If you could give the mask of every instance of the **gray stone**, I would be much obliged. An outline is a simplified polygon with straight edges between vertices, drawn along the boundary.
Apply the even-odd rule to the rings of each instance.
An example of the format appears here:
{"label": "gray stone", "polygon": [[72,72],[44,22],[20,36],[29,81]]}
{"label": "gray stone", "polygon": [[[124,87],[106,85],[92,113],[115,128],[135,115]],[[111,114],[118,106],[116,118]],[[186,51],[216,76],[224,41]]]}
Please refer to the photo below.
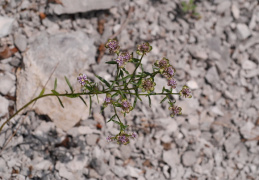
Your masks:
{"label": "gray stone", "polygon": [[14,20],[13,18],[6,17],[0,16],[0,38],[1,38],[5,36],[10,34],[12,29],[12,27]]}
{"label": "gray stone", "polygon": [[238,3],[233,3],[231,9],[232,14],[235,19],[239,19],[240,13],[238,5]]}
{"label": "gray stone", "polygon": [[99,137],[99,135],[93,134],[89,134],[88,136],[87,134],[86,141],[88,145],[95,145],[97,141],[97,140]]}
{"label": "gray stone", "polygon": [[252,129],[254,128],[254,124],[252,122],[248,122],[240,128],[240,131],[244,138],[248,139],[253,138],[254,135],[252,133]]}
{"label": "gray stone", "polygon": [[67,168],[73,172],[78,171],[82,171],[85,167],[86,166],[88,161],[88,157],[84,155],[78,155],[74,156],[73,160],[67,163],[66,166]]}
{"label": "gray stone", "polygon": [[249,29],[246,24],[242,24],[240,23],[238,24],[237,25],[236,32],[239,39],[244,40],[250,36],[251,34],[250,30]]}
{"label": "gray stone", "polygon": [[142,170],[131,166],[127,166],[127,169],[126,167],[129,176],[136,178],[139,178],[142,173]]}
{"label": "gray stone", "polygon": [[242,63],[242,68],[245,70],[249,70],[256,69],[257,68],[257,64],[250,60],[244,60]]}
{"label": "gray stone", "polygon": [[5,94],[3,95],[7,95],[12,89],[13,88],[15,88],[15,81],[16,79],[14,75],[8,72],[7,72],[3,75],[0,74],[0,80],[1,84],[0,89],[0,93]]}
{"label": "gray stone", "polygon": [[231,3],[230,1],[225,1],[221,2],[220,4],[218,4],[217,8],[217,12],[220,14],[225,13],[223,12],[229,11]]}
{"label": "gray stone", "polygon": [[119,166],[115,166],[112,168],[111,169],[114,173],[115,174],[119,177],[122,178],[126,176],[127,174],[128,176],[128,174],[127,170],[123,167]]}
{"label": "gray stone", "polygon": [[194,80],[190,80],[186,82],[187,86],[191,89],[198,89],[199,87],[196,81]]}
{"label": "gray stone", "polygon": [[122,159],[127,160],[131,155],[131,147],[127,146],[122,146],[120,147],[121,155]]}
{"label": "gray stone", "polygon": [[105,162],[98,157],[100,159],[94,158],[92,159],[90,163],[93,168],[99,173],[97,174],[104,175],[108,169],[108,165],[104,163]]}
{"label": "gray stone", "polygon": [[212,37],[208,39],[207,40],[207,45],[209,49],[214,51],[220,54],[221,54],[221,41],[220,37],[219,37],[215,36],[217,37]]}
{"label": "gray stone", "polygon": [[[76,92],[81,92],[81,88],[76,79],[79,73],[86,73],[86,71],[89,67],[89,65],[95,62],[94,56],[96,51],[93,45],[93,41],[84,34],[80,32],[74,32],[72,33],[65,33],[49,36],[44,33],[37,37],[37,39],[31,44],[31,48],[27,51],[24,60],[24,69],[18,70],[17,75],[17,107],[20,108],[32,98],[33,93],[40,94],[40,92],[44,86],[56,65],[57,67],[52,77],[50,80],[45,89],[45,93],[49,93],[53,89],[53,85],[56,77],[58,81],[56,90],[61,93],[65,93],[65,88],[68,92],[70,91],[63,76],[67,76],[72,86]],[[80,119],[86,119],[88,116],[88,109],[79,98],[72,99],[64,97],[60,97],[63,103],[65,108],[61,107],[58,100],[52,97],[42,98],[33,108],[38,114],[45,114],[49,116],[60,129],[67,130],[74,126]]]}
{"label": "gray stone", "polygon": [[215,106],[211,107],[211,112],[217,115],[223,116],[224,114],[220,109],[218,106]]}
{"label": "gray stone", "polygon": [[25,36],[21,34],[16,34],[14,37],[14,42],[16,47],[22,52],[26,50],[27,44],[27,40],[26,36]]}
{"label": "gray stone", "polygon": [[183,165],[188,167],[189,166],[193,166],[196,162],[197,158],[196,160],[196,153],[193,151],[187,151],[182,155],[182,159]]}
{"label": "gray stone", "polygon": [[168,151],[164,151],[163,153],[163,157],[162,157],[164,162],[166,162],[169,166],[174,167],[174,166],[179,164],[180,162],[180,157],[178,153],[178,150],[176,149],[172,149]]}
{"label": "gray stone", "polygon": [[225,148],[228,153],[232,152],[235,148],[238,142],[240,142],[240,136],[238,134],[234,133],[233,132],[224,143]]}
{"label": "gray stone", "polygon": [[208,56],[205,50],[199,47],[195,46],[191,46],[190,48],[189,46],[189,51],[191,54],[193,56],[198,59],[205,60],[209,57]]}
{"label": "gray stone", "polygon": [[163,167],[163,173],[168,180],[170,176],[170,175],[168,171],[169,170],[169,166],[165,165]]}
{"label": "gray stone", "polygon": [[0,95],[0,103],[1,101],[0,106],[0,117],[5,116],[8,112],[9,101]]}
{"label": "gray stone", "polygon": [[50,7],[49,11],[58,15],[65,14],[86,13],[85,12],[96,10],[102,10],[111,8],[111,7],[116,5],[120,1],[116,0],[72,0],[74,1],[66,0],[62,0],[62,4],[50,4],[49,3]]}
{"label": "gray stone", "polygon": [[205,77],[208,82],[213,86],[218,83],[219,79],[220,79],[216,68],[214,66],[212,67],[208,70],[206,75]]}

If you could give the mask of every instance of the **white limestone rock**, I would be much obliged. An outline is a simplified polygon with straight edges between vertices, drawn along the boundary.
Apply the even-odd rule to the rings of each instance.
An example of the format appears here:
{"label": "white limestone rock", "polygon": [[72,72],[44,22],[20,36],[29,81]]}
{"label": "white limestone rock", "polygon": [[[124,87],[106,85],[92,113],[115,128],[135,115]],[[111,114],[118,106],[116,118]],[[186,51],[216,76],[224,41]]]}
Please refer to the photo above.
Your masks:
{"label": "white limestone rock", "polygon": [[[32,43],[30,48],[26,53],[24,59],[24,67],[26,68],[17,71],[17,107],[20,108],[30,100],[36,91],[36,97],[41,91],[55,67],[57,67],[45,89],[45,94],[50,93],[54,85],[55,77],[58,81],[56,90],[60,93],[65,93],[65,90],[70,91],[63,76],[68,77],[72,86],[76,92],[81,92],[81,88],[76,79],[79,73],[85,73],[89,66],[95,62],[94,58],[96,50],[93,44],[93,40],[89,38],[84,34],[80,32],[74,32],[72,33],[66,33],[50,36],[45,35],[47,34],[42,34]],[[65,108],[61,107],[57,98],[53,97],[49,97],[38,100],[33,109],[39,114],[43,114],[48,115],[58,128],[60,128],[66,131],[72,127],[81,119],[87,119],[89,112],[89,110],[79,98],[74,98],[60,97],[63,103]]]}
{"label": "white limestone rock", "polygon": [[239,39],[243,40],[247,38],[251,35],[251,33],[247,25],[246,24],[242,24],[240,23],[238,24],[237,25],[236,32]]}
{"label": "white limestone rock", "polygon": [[6,17],[0,16],[0,38],[1,38],[10,34],[12,29],[12,27],[14,20],[13,18]]}
{"label": "white limestone rock", "polygon": [[49,9],[50,12],[58,15],[65,14],[86,13],[85,12],[96,10],[101,10],[108,9],[116,5],[120,1],[116,0],[72,0],[74,1],[68,0],[62,0],[62,4],[49,4],[50,8]]}

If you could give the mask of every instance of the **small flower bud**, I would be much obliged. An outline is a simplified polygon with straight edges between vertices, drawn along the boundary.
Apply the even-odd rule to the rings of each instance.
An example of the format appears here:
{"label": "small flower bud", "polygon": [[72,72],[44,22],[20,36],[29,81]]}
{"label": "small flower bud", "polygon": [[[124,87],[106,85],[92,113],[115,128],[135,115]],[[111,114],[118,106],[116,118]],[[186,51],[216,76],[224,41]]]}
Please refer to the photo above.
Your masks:
{"label": "small flower bud", "polygon": [[152,50],[152,46],[150,46],[148,42],[146,42],[140,45],[138,45],[137,52],[136,50],[137,54],[141,55],[145,55],[146,53],[151,51]]}
{"label": "small flower bud", "polygon": [[156,65],[159,69],[160,73],[162,73],[167,69],[165,68],[169,67],[170,63],[169,65],[169,60],[164,57],[162,60],[158,61],[158,59],[155,63],[155,67]]}
{"label": "small flower bud", "polygon": [[153,82],[152,78],[148,78],[150,79],[142,79],[142,81],[140,87],[144,93],[146,91],[149,93],[153,91],[154,91],[154,87],[156,84],[157,83]]}
{"label": "small flower bud", "polygon": [[171,79],[174,75],[176,71],[175,70],[173,67],[173,66],[169,65],[171,66],[168,66],[166,69],[165,67],[165,72],[164,70],[163,74],[167,79]]}
{"label": "small flower bud", "polygon": [[116,60],[116,61],[121,69],[122,68],[126,65],[126,64],[128,61],[132,59],[132,55],[131,54],[127,52],[124,52],[120,54]]}
{"label": "small flower bud", "polygon": [[133,139],[136,139],[138,136],[136,132],[133,132],[131,136]]}
{"label": "small flower bud", "polygon": [[191,92],[191,91],[188,86],[184,85],[182,89],[179,93],[180,93],[180,96],[182,96],[186,98],[191,98],[192,97]]}
{"label": "small flower bud", "polygon": [[104,108],[108,106],[108,104],[111,104],[112,102],[111,94],[107,93],[109,94],[106,94],[106,95],[103,105]]}
{"label": "small flower bud", "polygon": [[121,103],[122,113],[129,113],[133,108],[130,103],[127,99],[123,99]]}
{"label": "small flower bud", "polygon": [[107,48],[108,48],[110,53],[119,53],[120,46],[118,45],[118,41],[114,39],[109,39],[105,46]]}
{"label": "small flower bud", "polygon": [[80,86],[84,86],[86,83],[86,82],[90,81],[86,78],[88,77],[84,74],[79,74],[79,76],[77,78],[78,82],[82,85]]}
{"label": "small flower bud", "polygon": [[169,111],[170,110],[173,112],[169,115],[172,117],[176,116],[174,115],[179,115],[183,112],[181,112],[182,108],[177,106],[172,105],[172,106],[169,107]]}
{"label": "small flower bud", "polygon": [[168,86],[170,86],[174,89],[175,89],[177,84],[175,80],[172,78],[168,80]]}

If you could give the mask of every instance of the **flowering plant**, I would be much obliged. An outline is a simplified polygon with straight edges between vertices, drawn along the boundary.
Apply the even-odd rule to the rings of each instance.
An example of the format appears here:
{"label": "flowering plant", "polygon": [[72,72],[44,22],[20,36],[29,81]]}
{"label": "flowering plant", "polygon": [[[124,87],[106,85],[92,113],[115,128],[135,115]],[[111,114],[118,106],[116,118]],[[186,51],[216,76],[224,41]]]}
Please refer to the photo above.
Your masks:
{"label": "flowering plant", "polygon": [[[165,96],[160,103],[162,103],[167,99],[170,106],[169,109],[171,112],[171,117],[181,114],[182,108],[175,105],[175,101],[172,101],[171,95],[179,95],[185,98],[191,98],[191,91],[185,84],[179,93],[173,93],[173,89],[175,89],[177,84],[176,80],[173,78],[175,74],[176,70],[169,62],[169,60],[164,57],[160,61],[156,61],[153,67],[153,72],[146,72],[142,65],[142,60],[144,56],[152,50],[152,46],[148,43],[144,43],[138,46],[136,52],[141,58],[134,58],[132,53],[120,51],[120,47],[117,40],[113,39],[110,39],[105,46],[109,51],[111,53],[115,53],[118,57],[114,60],[105,63],[115,65],[116,65],[116,75],[114,80],[108,81],[98,75],[94,75],[101,81],[102,89],[98,86],[98,84],[89,80],[85,74],[79,74],[77,79],[83,91],[79,93],[75,93],[67,77],[65,79],[71,91],[71,93],[66,92],[65,94],[58,93],[56,90],[57,86],[57,78],[55,81],[52,93],[48,94],[44,94],[45,89],[42,90],[38,97],[34,98],[20,109],[17,112],[4,122],[0,128],[0,132],[8,121],[32,103],[43,97],[52,96],[56,96],[62,107],[64,107],[60,97],[63,96],[70,98],[79,98],[87,105],[85,101],[82,97],[82,95],[88,95],[90,100],[90,111],[92,104],[92,96],[95,95],[106,94],[102,108],[103,111],[107,106],[113,106],[114,114],[107,122],[111,121],[119,125],[120,130],[118,134],[114,136],[107,136],[107,142],[114,141],[120,144],[126,145],[130,143],[130,139],[137,139],[137,132],[127,133],[125,131],[128,126],[122,122],[117,109],[120,108],[124,117],[134,109],[138,100],[142,101],[141,96],[146,96],[149,100],[149,106],[151,106],[151,100],[150,96],[157,95],[161,95]],[[154,92],[156,84],[154,81],[155,76],[159,74],[166,78],[168,82],[168,88],[163,87],[162,92]],[[133,63],[136,67],[131,75],[125,68],[125,65],[129,62]],[[142,71],[136,73],[139,66]],[[132,104],[130,97],[134,97],[134,101]],[[147,93],[139,92],[140,90]]]}

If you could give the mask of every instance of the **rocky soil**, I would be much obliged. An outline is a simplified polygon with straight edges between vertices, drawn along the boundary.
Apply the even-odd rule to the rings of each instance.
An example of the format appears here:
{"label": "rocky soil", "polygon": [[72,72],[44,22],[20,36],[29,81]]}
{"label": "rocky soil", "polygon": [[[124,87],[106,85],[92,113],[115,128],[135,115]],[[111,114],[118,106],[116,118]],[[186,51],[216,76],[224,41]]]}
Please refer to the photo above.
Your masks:
{"label": "rocky soil", "polygon": [[[71,180],[95,179],[112,180],[162,180],[166,179],[179,180],[259,180],[259,3],[255,0],[208,0],[196,1],[196,10],[200,15],[200,20],[182,12],[180,0],[30,0],[0,0],[0,124],[32,98],[38,95],[43,87],[48,91],[53,87],[54,79],[58,78],[58,91],[69,90],[63,77],[67,76],[74,87],[80,89],[76,79],[79,73],[86,73],[92,81],[99,81],[94,76],[94,72],[108,80],[113,80],[115,70],[104,62],[111,60],[115,57],[102,49],[107,40],[115,34],[123,50],[135,51],[138,44],[148,41],[154,48],[143,60],[144,67],[149,71],[156,60],[167,57],[176,69],[177,91],[186,83],[193,91],[193,99],[184,99],[176,97],[176,104],[182,108],[183,115],[170,118],[167,104],[159,104],[161,97],[152,97],[152,108],[145,97],[125,119],[131,130],[138,132],[138,138],[126,146],[107,142],[105,137],[118,133],[118,125],[106,122],[114,113],[108,109],[101,115],[100,106],[95,99],[92,114],[82,103],[75,100],[65,100],[65,109],[61,109],[56,98],[41,100],[18,115],[8,123],[0,134],[0,179],[6,180],[10,179],[21,180],[29,179],[54,180],[66,179]],[[162,76],[156,78],[158,92],[166,85],[166,81]],[[134,67],[128,67],[130,71]],[[100,97],[101,103],[104,97]]]}

